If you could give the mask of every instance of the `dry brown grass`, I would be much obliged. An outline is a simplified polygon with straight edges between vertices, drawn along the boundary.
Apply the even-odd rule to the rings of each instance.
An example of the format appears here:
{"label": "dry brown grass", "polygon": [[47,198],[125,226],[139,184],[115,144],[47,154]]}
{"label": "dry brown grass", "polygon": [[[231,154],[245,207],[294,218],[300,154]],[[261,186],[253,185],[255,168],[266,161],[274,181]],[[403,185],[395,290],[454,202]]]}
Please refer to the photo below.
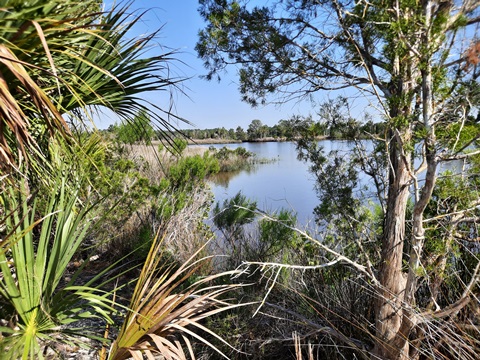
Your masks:
{"label": "dry brown grass", "polygon": [[190,141],[189,139],[189,144],[193,145],[200,144],[225,144],[235,143],[239,143],[243,142],[239,140],[227,139],[191,139]]}
{"label": "dry brown grass", "polygon": [[[177,213],[172,216],[164,228],[164,243],[167,249],[179,263],[184,263],[208,241],[213,235],[207,227],[202,227],[205,216],[209,211],[208,207],[212,199],[212,195],[208,188],[197,188],[190,196],[191,201]],[[204,268],[202,272],[207,273],[212,269]],[[207,255],[205,252],[203,255]]]}
{"label": "dry brown grass", "polygon": [[[176,163],[178,156],[175,155],[163,148],[160,151],[158,146],[162,144],[158,141],[154,141],[151,145],[141,144],[125,145],[126,153],[127,158],[139,164],[144,164],[143,169],[144,175],[151,179],[157,179],[165,175],[165,170],[169,168],[172,164]],[[188,146],[181,155],[185,157],[198,155],[202,156],[208,150],[208,146],[193,145],[195,146]]]}

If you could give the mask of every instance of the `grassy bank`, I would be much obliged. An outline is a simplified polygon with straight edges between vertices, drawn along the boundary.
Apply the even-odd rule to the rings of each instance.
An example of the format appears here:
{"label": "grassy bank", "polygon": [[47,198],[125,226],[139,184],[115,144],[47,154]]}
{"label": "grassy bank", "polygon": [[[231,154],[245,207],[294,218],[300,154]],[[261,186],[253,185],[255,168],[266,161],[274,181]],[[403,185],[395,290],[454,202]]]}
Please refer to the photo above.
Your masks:
{"label": "grassy bank", "polygon": [[190,145],[209,144],[224,144],[235,143],[239,143],[243,142],[241,140],[227,139],[222,139],[218,138],[220,139],[188,139],[188,144]]}
{"label": "grassy bank", "polygon": [[[263,138],[244,140],[239,140],[227,138],[210,139],[188,139],[188,145],[202,145],[221,144],[242,143],[273,142],[280,142],[291,141],[292,139],[285,137],[263,137]],[[331,137],[325,136],[319,136],[316,138],[320,141],[321,140],[333,139]]]}
{"label": "grassy bank", "polygon": [[[220,168],[219,172],[232,172],[246,169],[252,166],[262,164],[269,163],[277,160],[273,159],[259,158],[253,153],[241,147],[231,150],[226,147],[219,148],[203,146],[195,146],[189,146],[184,149],[181,154],[182,157],[190,157],[198,155],[203,157],[207,152],[217,160]],[[164,173],[164,168],[168,168],[174,163],[178,161],[178,156],[171,153],[161,146],[160,147],[153,142],[152,145],[139,144],[131,145],[125,145],[126,151],[130,160],[139,161],[144,163],[150,179]]]}

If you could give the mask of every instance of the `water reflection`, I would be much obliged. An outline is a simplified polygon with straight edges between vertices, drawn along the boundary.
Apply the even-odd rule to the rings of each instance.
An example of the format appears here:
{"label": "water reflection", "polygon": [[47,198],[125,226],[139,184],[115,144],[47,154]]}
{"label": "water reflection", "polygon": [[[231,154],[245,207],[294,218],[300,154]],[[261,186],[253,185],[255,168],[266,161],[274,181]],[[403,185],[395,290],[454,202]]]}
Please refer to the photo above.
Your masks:
{"label": "water reflection", "polygon": [[277,211],[283,208],[294,211],[297,215],[300,224],[307,224],[313,217],[313,209],[318,203],[314,190],[314,183],[308,171],[308,165],[298,160],[294,144],[289,142],[274,142],[270,143],[258,143],[228,144],[214,145],[220,148],[224,146],[234,149],[240,146],[256,154],[257,159],[275,159],[275,161],[264,164],[255,164],[246,170],[219,174],[211,178],[211,184],[216,203],[232,197],[240,191],[250,199],[256,201],[259,208],[269,212]]}
{"label": "water reflection", "polygon": [[228,188],[231,180],[235,178],[242,173],[248,174],[249,175],[253,175],[257,173],[260,166],[263,166],[263,164],[250,164],[244,168],[240,170],[230,171],[226,172],[222,172],[212,175],[208,180],[215,186],[219,186],[224,188]]}
{"label": "water reflection", "polygon": [[241,169],[237,171],[227,172],[222,172],[214,175],[209,178],[210,181],[216,186],[220,186],[224,188],[228,188],[230,181],[239,174],[241,173]]}
{"label": "water reflection", "polygon": [[[300,225],[312,224],[314,216],[313,211],[319,202],[314,189],[315,182],[308,170],[308,164],[297,159],[297,153],[294,142],[272,142],[270,143],[242,143],[213,145],[219,148],[226,146],[230,149],[234,149],[240,146],[251,152],[255,153],[257,158],[279,159],[275,162],[264,164],[257,164],[245,170],[218,174],[210,180],[216,203],[234,196],[240,191],[250,199],[256,201],[259,208],[268,212],[278,211],[283,208],[295,211]],[[373,181],[371,177],[361,172],[355,192],[358,196],[363,195],[362,200],[367,204],[379,204]],[[336,150],[338,155],[347,157],[355,146],[355,142],[347,141],[337,141],[325,140],[320,143],[324,149],[324,154],[328,154],[331,150]],[[458,174],[463,173],[464,162],[458,160],[440,164],[437,170],[439,177],[446,169]],[[366,148],[366,155],[373,149],[373,143],[369,141],[362,141],[361,145]],[[425,171],[418,175],[419,186],[423,186]],[[415,169],[420,165],[420,160],[416,157],[414,161]],[[410,190],[413,196],[413,186]]]}

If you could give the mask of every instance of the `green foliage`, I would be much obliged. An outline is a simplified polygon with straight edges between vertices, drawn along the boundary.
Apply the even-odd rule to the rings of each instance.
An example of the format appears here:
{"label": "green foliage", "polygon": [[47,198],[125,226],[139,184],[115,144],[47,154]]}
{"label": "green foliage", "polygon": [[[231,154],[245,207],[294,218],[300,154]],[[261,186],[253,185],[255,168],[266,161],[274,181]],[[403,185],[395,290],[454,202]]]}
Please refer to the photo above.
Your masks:
{"label": "green foliage", "polygon": [[[97,205],[97,210],[103,214],[102,226],[97,227],[92,235],[96,244],[102,244],[101,249],[108,249],[112,258],[119,259],[128,254],[132,253],[131,259],[141,260],[145,257],[149,242],[153,238],[151,231],[162,225],[194,201],[191,193],[204,186],[206,177],[218,172],[218,160],[208,154],[187,158],[180,158],[174,163],[167,163],[161,167],[157,162],[157,158],[151,159],[156,163],[149,164],[143,157],[132,156],[125,147],[99,138],[97,134],[82,133],[79,148],[71,155],[67,150],[57,151],[55,164],[64,164],[82,175],[86,182],[80,193],[83,199],[87,197],[103,201]],[[154,170],[154,177],[149,173]],[[155,151],[152,146],[149,151]]]}
{"label": "green foliage", "polygon": [[[147,223],[148,224],[142,224],[139,231],[138,235],[138,239],[136,239],[134,246],[134,255],[142,260],[146,259],[147,257],[155,237],[155,235],[152,231],[152,225]],[[166,214],[167,216],[170,214]]]}
{"label": "green foliage", "polygon": [[153,128],[151,124],[150,118],[145,110],[141,110],[132,120],[125,120],[122,124],[114,126],[114,131],[116,135],[118,141],[122,143],[129,144],[133,144],[139,142],[143,142],[147,144],[151,144],[151,140],[155,133]]}
{"label": "green foliage", "polygon": [[225,146],[218,150],[212,147],[211,149],[215,150],[214,157],[220,160],[224,160],[228,159],[231,154],[235,152],[231,150]]}
{"label": "green foliage", "polygon": [[175,151],[176,152],[177,152],[181,155],[187,147],[188,143],[186,139],[180,138],[175,138],[174,140],[173,147]]}
{"label": "green foliage", "polygon": [[230,239],[228,240],[238,238],[242,235],[243,230],[243,226],[252,222],[253,222],[256,216],[255,212],[257,205],[255,201],[251,201],[244,195],[239,191],[235,196],[229,199],[225,199],[222,205],[218,202],[213,210],[213,223]]}
{"label": "green foliage", "polygon": [[254,119],[249,125],[247,131],[248,140],[253,140],[260,139],[264,137],[265,137],[266,132],[266,128],[261,121],[262,120]]}
{"label": "green foliage", "polygon": [[41,354],[41,348],[48,342],[72,344],[79,341],[75,336],[95,336],[84,329],[77,329],[74,324],[84,318],[102,317],[110,321],[109,313],[114,313],[109,294],[90,286],[97,276],[83,285],[74,284],[79,273],[72,275],[72,280],[64,282],[64,276],[71,261],[87,235],[92,221],[92,208],[88,202],[81,202],[78,197],[80,184],[70,185],[66,183],[66,177],[62,174],[67,168],[60,168],[58,175],[52,181],[47,197],[47,203],[43,212],[37,213],[37,204],[44,194],[35,194],[30,199],[24,180],[19,181],[20,189],[2,188],[1,203],[5,211],[5,227],[0,255],[0,266],[2,273],[0,280],[0,314],[2,318],[16,319],[13,328],[0,328],[7,336],[2,340],[1,349],[10,358],[32,359]]}
{"label": "green foliage", "polygon": [[452,149],[462,149],[466,148],[473,143],[477,137],[480,130],[480,124],[474,123],[461,124],[457,122],[455,123],[451,123],[443,127],[438,130],[438,135],[439,141],[443,142],[446,146]]}
{"label": "green foliage", "polygon": [[184,136],[184,131],[182,131],[182,135],[178,136],[179,135],[175,132],[169,135],[165,135],[165,131],[161,136],[166,137],[172,137],[164,146],[162,143],[162,149],[158,148],[160,152],[164,149],[173,155],[179,157],[183,154],[188,145],[188,140]]}
{"label": "green foliage", "polygon": [[190,157],[180,158],[175,165],[171,166],[166,177],[172,189],[179,189],[190,190],[200,182],[202,182],[206,177],[219,171],[219,166],[218,161],[207,152],[205,152],[203,156],[197,155]]}
{"label": "green foliage", "polygon": [[2,112],[1,122],[4,129],[0,135],[2,144],[5,144],[1,162],[7,165],[15,163],[18,159],[17,152],[23,152],[24,158],[41,163],[49,162],[40,155],[46,152],[47,138],[58,136],[72,140],[69,126],[61,114],[67,114],[80,124],[91,117],[91,111],[96,107],[106,107],[125,120],[132,122],[139,113],[147,114],[153,121],[170,129],[170,124],[158,114],[170,114],[169,110],[162,112],[139,95],[149,91],[175,89],[179,80],[169,80],[167,63],[172,60],[171,53],[155,54],[145,58],[145,50],[155,37],[155,33],[140,38],[126,39],[126,34],[140,20],[141,16],[132,15],[127,5],[114,6],[110,11],[100,11],[99,0],[75,1],[65,1],[60,5],[48,0],[26,1],[20,6],[14,1],[6,1],[0,13],[1,23],[0,36],[3,40],[4,60],[0,65],[0,69],[6,85],[4,90],[7,97],[1,102]]}
{"label": "green foliage", "polygon": [[[263,255],[262,257],[263,261],[267,261],[272,258],[283,250],[287,252],[298,247],[300,244],[298,233],[293,229],[297,226],[296,221],[296,216],[292,212],[285,209],[281,209],[278,214],[272,215],[273,219],[262,219],[259,223],[259,239],[263,244],[264,249],[262,250]],[[281,259],[284,261],[287,259]]]}
{"label": "green foliage", "polygon": [[238,147],[232,150],[224,146],[224,147],[221,148],[217,150],[218,149],[213,148],[214,152],[214,157],[220,160],[227,160],[231,158],[233,156],[237,156],[244,159],[248,159],[255,156],[255,154],[249,151],[242,147]]}
{"label": "green foliage", "polygon": [[238,147],[234,149],[230,149],[225,146],[219,149],[215,147],[211,146],[209,149],[209,151],[215,159],[218,159],[219,167],[219,172],[233,172],[241,170],[249,169],[256,164],[271,161],[268,159],[257,159],[255,154],[246,150],[246,149],[242,147]]}
{"label": "green foliage", "polygon": [[250,152],[244,148],[243,147],[239,147],[234,150],[235,154],[243,158],[249,158],[255,155],[253,154],[255,153]]}
{"label": "green foliage", "polygon": [[[107,160],[107,167],[105,171],[93,181],[93,188],[97,191],[100,196],[108,198],[105,204],[107,213],[110,214],[109,220],[113,227],[121,226],[135,211],[146,205],[151,197],[157,195],[161,190],[161,184],[157,185],[151,183],[146,177],[142,175],[137,164],[130,160],[118,158],[114,155]],[[109,206],[116,208],[112,213],[108,208]]]}
{"label": "green foliage", "polygon": [[364,123],[353,118],[345,113],[339,114],[330,113],[330,110],[322,109],[325,105],[318,109],[319,115],[318,120],[314,121],[311,116],[304,118],[297,116],[293,116],[289,120],[282,119],[277,124],[270,126],[263,124],[258,127],[251,124],[249,126],[250,131],[246,132],[239,126],[235,129],[229,129],[228,132],[222,130],[222,128],[204,129],[190,129],[182,130],[183,133],[190,138],[200,140],[219,139],[230,140],[231,142],[244,141],[261,141],[270,138],[279,141],[291,140],[300,135],[297,132],[300,122],[308,122],[311,126],[311,132],[320,138],[344,139],[349,140],[368,138],[376,135],[382,137],[386,125],[382,122],[373,122],[370,118]]}
{"label": "green foliage", "polygon": [[307,161],[311,164],[309,170],[315,177],[315,187],[321,204],[314,209],[318,222],[329,222],[337,217],[356,217],[357,210],[360,206],[359,200],[355,198],[354,191],[358,184],[358,169],[351,165],[355,162],[355,159],[335,150],[330,151],[328,155],[324,153],[323,149],[318,143],[313,135],[303,137],[297,141],[298,156],[300,160]]}
{"label": "green foliage", "polygon": [[243,128],[239,126],[238,126],[235,131],[235,135],[236,139],[242,141],[246,140],[247,136]]}

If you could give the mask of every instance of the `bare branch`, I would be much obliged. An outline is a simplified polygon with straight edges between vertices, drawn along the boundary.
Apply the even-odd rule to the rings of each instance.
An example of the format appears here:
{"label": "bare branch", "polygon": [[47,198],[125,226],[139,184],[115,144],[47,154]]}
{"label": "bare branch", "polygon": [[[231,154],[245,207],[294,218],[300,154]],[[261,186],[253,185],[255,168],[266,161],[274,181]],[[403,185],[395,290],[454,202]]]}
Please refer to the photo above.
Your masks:
{"label": "bare branch", "polygon": [[480,154],[480,150],[476,150],[478,151],[473,151],[469,153],[461,154],[450,156],[444,156],[440,158],[440,161],[451,161],[467,159],[473,156]]}
{"label": "bare branch", "polygon": [[262,270],[268,267],[277,267],[282,269],[299,270],[316,270],[325,268],[336,264],[340,261],[337,259],[323,264],[306,266],[300,265],[294,265],[278,263],[270,262],[257,262],[243,261],[241,266],[259,266]]}
{"label": "bare branch", "polygon": [[[341,254],[333,250],[327,246],[317,239],[314,238],[305,232],[293,226],[284,223],[270,216],[266,213],[258,209],[255,212],[270,221],[278,222],[287,228],[292,230],[296,232],[306,239],[314,243],[323,250],[330,254],[334,256],[336,262],[343,263],[349,265],[368,277],[374,285],[380,285],[376,277],[369,268],[356,262]],[[250,211],[250,209],[236,205],[235,206],[244,210]]]}
{"label": "bare branch", "polygon": [[478,210],[480,206],[480,199],[477,200],[471,203],[469,208],[457,211],[439,215],[428,219],[424,219],[422,223],[427,223],[440,220],[440,219],[445,218],[451,218],[455,216],[462,215],[475,210]]}

